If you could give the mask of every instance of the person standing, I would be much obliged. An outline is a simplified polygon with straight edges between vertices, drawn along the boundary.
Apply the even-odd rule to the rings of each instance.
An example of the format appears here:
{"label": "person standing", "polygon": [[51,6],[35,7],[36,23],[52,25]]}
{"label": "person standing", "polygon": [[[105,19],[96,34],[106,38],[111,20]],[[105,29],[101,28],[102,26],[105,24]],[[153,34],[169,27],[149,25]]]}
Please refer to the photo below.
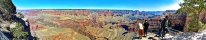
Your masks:
{"label": "person standing", "polygon": [[161,26],[161,24],[162,20],[160,18],[159,22],[161,22],[157,25],[161,27],[157,27],[159,28],[157,33],[155,34],[158,34],[154,37],[158,37],[161,36],[161,31],[162,33],[161,29],[162,31]]}
{"label": "person standing", "polygon": [[149,24],[147,20],[146,19],[144,25],[143,23],[144,27],[144,36],[148,35],[147,34],[147,32],[149,25]]}
{"label": "person standing", "polygon": [[138,23],[139,27],[139,34],[140,38],[144,36],[144,31],[143,24],[142,23]]}
{"label": "person standing", "polygon": [[170,31],[166,28],[171,27],[171,22],[168,17],[169,16],[165,16],[165,17],[161,23],[161,29],[163,30],[162,35],[164,38],[164,34],[168,33]]}

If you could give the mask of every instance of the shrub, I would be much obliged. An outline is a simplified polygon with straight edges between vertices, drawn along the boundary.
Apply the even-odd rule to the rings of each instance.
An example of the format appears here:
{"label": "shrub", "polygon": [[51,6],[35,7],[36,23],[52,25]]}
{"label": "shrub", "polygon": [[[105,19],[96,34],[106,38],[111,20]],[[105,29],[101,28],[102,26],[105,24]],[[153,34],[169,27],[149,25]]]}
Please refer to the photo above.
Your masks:
{"label": "shrub", "polygon": [[24,39],[28,39],[28,32],[24,32],[23,29],[23,25],[21,23],[17,23],[15,28],[11,28],[11,31],[13,35],[13,40]]}

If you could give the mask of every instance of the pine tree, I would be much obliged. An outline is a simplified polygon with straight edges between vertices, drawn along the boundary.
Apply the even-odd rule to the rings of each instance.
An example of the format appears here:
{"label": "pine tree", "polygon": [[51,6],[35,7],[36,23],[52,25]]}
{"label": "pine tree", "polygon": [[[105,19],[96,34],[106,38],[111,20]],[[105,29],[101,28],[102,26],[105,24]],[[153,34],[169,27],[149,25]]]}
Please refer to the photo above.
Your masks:
{"label": "pine tree", "polygon": [[185,26],[185,31],[190,32],[196,32],[200,31],[200,30],[202,27],[202,22],[200,20],[199,15],[202,10],[205,9],[205,5],[204,2],[205,4],[204,0],[185,0],[183,1],[185,2],[180,4],[181,7],[178,11],[178,13],[187,13],[188,15],[187,14],[186,26],[185,24],[186,28]]}

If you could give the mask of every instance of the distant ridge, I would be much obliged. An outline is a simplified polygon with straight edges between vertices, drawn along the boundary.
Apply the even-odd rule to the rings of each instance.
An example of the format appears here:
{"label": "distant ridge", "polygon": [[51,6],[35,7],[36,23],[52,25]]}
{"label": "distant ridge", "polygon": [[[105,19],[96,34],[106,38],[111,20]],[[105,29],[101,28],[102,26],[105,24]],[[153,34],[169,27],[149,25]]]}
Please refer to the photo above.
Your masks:
{"label": "distant ridge", "polygon": [[[121,9],[16,9],[19,10],[123,10]],[[129,9],[124,9],[127,10]],[[139,11],[139,10],[138,9],[138,11]]]}
{"label": "distant ridge", "polygon": [[[146,11],[135,10],[131,10],[125,9],[126,10],[121,9],[16,9],[19,10],[102,10],[115,11],[137,11],[144,12],[148,12]],[[164,10],[167,11],[178,11],[176,10]]]}

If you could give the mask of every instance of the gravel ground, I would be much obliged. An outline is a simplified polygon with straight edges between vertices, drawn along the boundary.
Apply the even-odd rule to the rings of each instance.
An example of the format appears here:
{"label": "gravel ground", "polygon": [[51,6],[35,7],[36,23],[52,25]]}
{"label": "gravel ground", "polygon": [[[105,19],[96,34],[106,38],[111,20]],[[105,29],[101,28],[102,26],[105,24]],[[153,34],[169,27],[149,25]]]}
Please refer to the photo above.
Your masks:
{"label": "gravel ground", "polygon": [[[206,40],[206,30],[198,33],[192,32],[181,33],[176,35],[165,35],[167,36],[163,39],[170,40]],[[170,36],[170,37],[169,38],[169,36]]]}
{"label": "gravel ground", "polygon": [[[205,31],[199,32],[198,33],[192,32],[179,32],[176,34],[174,34],[174,32],[168,34],[167,33],[163,39],[164,40],[206,40],[206,29]],[[163,38],[157,37],[155,37],[153,36],[157,34],[152,33],[148,33],[150,34],[146,37],[144,37],[141,39],[139,40],[149,40],[148,37],[152,37],[157,40],[159,40]],[[139,38],[135,38],[135,37],[139,37],[137,36],[139,35],[135,36],[134,39],[132,40],[137,39]]]}

